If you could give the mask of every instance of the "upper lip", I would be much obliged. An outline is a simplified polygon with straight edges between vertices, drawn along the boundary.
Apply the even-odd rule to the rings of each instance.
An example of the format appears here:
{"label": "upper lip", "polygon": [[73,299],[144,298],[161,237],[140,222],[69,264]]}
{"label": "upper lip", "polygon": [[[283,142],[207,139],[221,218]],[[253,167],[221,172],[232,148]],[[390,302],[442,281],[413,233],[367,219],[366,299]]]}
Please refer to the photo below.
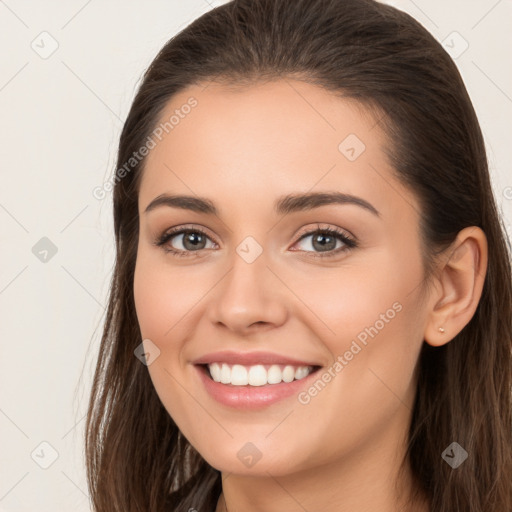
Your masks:
{"label": "upper lip", "polygon": [[296,359],[286,356],[269,352],[255,351],[251,352],[221,351],[207,354],[191,362],[197,365],[223,362],[231,365],[238,364],[247,366],[259,364],[276,364],[298,366],[319,366],[315,363]]}

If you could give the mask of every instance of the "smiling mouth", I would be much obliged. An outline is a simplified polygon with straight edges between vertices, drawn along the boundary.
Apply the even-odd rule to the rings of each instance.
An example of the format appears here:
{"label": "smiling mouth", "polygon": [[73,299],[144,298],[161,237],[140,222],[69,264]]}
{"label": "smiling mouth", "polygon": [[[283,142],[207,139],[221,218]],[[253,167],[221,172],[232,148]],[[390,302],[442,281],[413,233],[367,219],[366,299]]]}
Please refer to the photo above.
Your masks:
{"label": "smiling mouth", "polygon": [[289,383],[294,381],[303,379],[319,370],[321,366],[305,366],[283,365],[274,364],[270,365],[259,364],[247,366],[248,365],[230,364],[218,362],[207,364],[200,364],[207,376],[214,381],[226,385],[256,387],[268,385],[275,385],[283,383]]}

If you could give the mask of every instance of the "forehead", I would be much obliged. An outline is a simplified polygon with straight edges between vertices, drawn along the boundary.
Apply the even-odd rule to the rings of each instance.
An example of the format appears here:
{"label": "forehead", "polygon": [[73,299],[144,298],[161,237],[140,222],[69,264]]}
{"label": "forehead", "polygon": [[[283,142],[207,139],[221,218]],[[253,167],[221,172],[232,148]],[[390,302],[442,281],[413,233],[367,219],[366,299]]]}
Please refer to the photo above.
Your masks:
{"label": "forehead", "polygon": [[374,116],[360,104],[314,85],[295,80],[283,79],[249,86],[229,86],[212,83],[191,86],[172,97],[161,114],[157,127],[161,127],[162,135],[148,155],[141,183],[139,201],[141,210],[158,194],[175,192],[208,196],[214,195],[231,199],[250,197],[261,205],[265,196],[318,189],[337,190],[360,195],[363,191],[377,203],[386,203],[386,194],[388,201],[401,187],[400,194],[410,195],[394,178],[384,151],[387,141]]}

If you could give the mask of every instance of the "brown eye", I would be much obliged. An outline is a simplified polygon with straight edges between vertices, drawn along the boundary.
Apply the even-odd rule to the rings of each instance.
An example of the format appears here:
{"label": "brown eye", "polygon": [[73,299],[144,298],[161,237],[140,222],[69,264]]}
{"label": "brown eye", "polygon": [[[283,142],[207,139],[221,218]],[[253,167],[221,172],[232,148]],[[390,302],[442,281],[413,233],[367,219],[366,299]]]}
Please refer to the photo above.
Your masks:
{"label": "brown eye", "polygon": [[335,255],[348,250],[357,246],[356,242],[341,231],[331,228],[320,228],[302,235],[297,243],[310,238],[312,239],[304,244],[306,248],[301,250],[312,253],[312,256],[327,257]]}
{"label": "brown eye", "polygon": [[[182,244],[186,250],[196,250],[205,248],[206,242],[206,237],[204,234],[192,231],[189,231],[182,233]],[[181,235],[175,235],[171,238],[174,238]]]}
{"label": "brown eye", "polygon": [[214,245],[215,245],[207,234],[200,229],[196,228],[178,228],[165,232],[162,236],[158,238],[154,245],[156,245],[163,248],[166,252],[170,252],[180,256],[190,256],[186,253],[191,253],[198,252],[206,248],[206,245],[209,240]]}

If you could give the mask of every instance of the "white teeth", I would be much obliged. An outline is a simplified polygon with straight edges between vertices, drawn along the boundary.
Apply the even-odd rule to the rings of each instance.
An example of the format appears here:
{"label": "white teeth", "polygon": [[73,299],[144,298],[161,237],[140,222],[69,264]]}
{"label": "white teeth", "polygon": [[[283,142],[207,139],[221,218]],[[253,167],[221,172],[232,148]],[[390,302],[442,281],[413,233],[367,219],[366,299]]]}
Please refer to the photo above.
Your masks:
{"label": "white teeth", "polygon": [[256,386],[262,386],[268,384],[278,384],[282,382],[288,383],[293,381],[302,379],[309,375],[314,368],[310,366],[304,366],[296,367],[289,365],[284,366],[272,365],[267,369],[264,365],[245,366],[237,364],[231,366],[225,363],[213,363],[207,365],[212,379],[216,382],[238,386],[243,386],[247,385]]}
{"label": "white teeth", "polygon": [[223,364],[221,369],[219,378],[221,383],[225,384],[229,384],[231,381],[231,372],[230,368],[226,365]]}
{"label": "white teeth", "polygon": [[259,386],[267,384],[267,373],[264,366],[260,365],[251,366],[249,370],[248,377],[248,384],[255,386]]}
{"label": "white teeth", "polygon": [[300,367],[296,369],[295,374],[295,379],[299,380],[307,376],[309,373],[308,369],[305,367]]}
{"label": "white teeth", "polygon": [[282,380],[282,373],[280,367],[276,365],[272,365],[269,369],[268,371],[267,382],[269,384],[277,384],[281,382]]}
{"label": "white teeth", "polygon": [[293,381],[295,377],[295,368],[291,366],[286,366],[283,371],[283,381],[287,383]]}
{"label": "white teeth", "polygon": [[231,384],[243,386],[248,384],[248,374],[247,370],[244,366],[240,365],[234,365],[231,370]]}

